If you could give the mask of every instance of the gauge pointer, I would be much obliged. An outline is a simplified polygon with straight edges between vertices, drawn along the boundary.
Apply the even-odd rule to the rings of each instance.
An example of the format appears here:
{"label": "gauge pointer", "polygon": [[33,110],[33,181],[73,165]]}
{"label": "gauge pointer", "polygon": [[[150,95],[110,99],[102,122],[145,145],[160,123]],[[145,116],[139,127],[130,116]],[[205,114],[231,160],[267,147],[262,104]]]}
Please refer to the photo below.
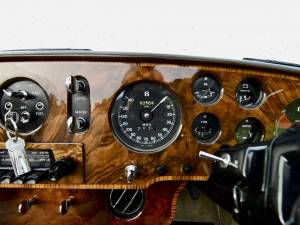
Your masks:
{"label": "gauge pointer", "polygon": [[166,96],[162,99],[161,100],[151,111],[152,112],[161,104],[169,97],[167,96]]}

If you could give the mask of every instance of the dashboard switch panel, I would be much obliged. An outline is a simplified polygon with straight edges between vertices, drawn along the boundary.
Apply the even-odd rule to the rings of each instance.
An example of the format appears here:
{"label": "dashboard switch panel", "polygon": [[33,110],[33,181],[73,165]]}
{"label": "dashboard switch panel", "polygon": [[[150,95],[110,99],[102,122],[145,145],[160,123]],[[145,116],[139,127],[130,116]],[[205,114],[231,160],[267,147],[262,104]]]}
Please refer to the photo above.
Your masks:
{"label": "dashboard switch panel", "polygon": [[80,133],[84,132],[89,128],[90,124],[90,90],[88,80],[83,77],[79,75],[74,76],[68,76],[66,80],[67,93],[67,108],[68,112],[67,127],[69,133]]}
{"label": "dashboard switch panel", "polygon": [[[15,78],[4,82],[1,86],[0,91],[1,113],[1,125],[5,128],[5,118],[9,117],[13,119],[17,126],[19,134],[26,135],[36,132],[40,128],[41,128],[46,119],[48,115],[49,105],[48,96],[44,89],[40,85],[34,81],[27,78]],[[15,129],[9,125],[7,128],[12,131]]]}

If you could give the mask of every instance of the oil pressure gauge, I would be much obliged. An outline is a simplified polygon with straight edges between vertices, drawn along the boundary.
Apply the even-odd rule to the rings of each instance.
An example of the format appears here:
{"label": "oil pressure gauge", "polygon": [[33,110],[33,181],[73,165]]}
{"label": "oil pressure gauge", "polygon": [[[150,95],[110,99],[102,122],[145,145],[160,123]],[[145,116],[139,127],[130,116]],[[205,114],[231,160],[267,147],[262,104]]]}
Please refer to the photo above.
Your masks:
{"label": "oil pressure gauge", "polygon": [[211,144],[215,142],[219,137],[221,133],[220,129],[220,125],[218,120],[216,116],[214,114],[208,113],[201,113],[193,120],[192,127],[192,132],[199,142],[199,143],[206,144]]}
{"label": "oil pressure gauge", "polygon": [[223,90],[223,89],[220,83],[217,79],[212,76],[201,76],[194,80],[192,87],[193,96],[197,102],[203,105],[210,105],[216,103],[221,97]]}

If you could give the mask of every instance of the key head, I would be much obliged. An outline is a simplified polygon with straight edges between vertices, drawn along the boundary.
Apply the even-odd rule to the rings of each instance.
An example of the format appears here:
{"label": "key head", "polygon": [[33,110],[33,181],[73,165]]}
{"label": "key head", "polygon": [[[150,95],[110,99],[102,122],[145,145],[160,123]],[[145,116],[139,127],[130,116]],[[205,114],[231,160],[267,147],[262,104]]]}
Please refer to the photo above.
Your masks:
{"label": "key head", "polygon": [[20,138],[18,138],[15,140],[10,138],[6,143],[6,147],[8,150],[8,151],[13,168],[16,176],[20,176],[31,171],[31,170],[28,159],[26,154],[25,147],[25,143],[24,139]]}
{"label": "key head", "polygon": [[25,143],[24,139],[23,139],[19,137],[15,140],[16,139],[9,138],[6,142],[6,148],[9,149],[7,150],[12,152],[17,151],[23,151],[25,147]]}

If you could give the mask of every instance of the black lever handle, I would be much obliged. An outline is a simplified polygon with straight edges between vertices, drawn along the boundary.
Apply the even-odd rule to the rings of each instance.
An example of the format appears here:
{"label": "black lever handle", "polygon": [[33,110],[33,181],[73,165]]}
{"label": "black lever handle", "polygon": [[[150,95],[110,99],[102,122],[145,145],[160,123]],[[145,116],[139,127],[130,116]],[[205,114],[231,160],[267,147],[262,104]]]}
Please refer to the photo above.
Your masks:
{"label": "black lever handle", "polygon": [[51,181],[56,181],[62,178],[63,177],[68,175],[75,170],[76,166],[76,164],[75,160],[71,157],[65,157],[57,161],[50,167],[48,176]]}

